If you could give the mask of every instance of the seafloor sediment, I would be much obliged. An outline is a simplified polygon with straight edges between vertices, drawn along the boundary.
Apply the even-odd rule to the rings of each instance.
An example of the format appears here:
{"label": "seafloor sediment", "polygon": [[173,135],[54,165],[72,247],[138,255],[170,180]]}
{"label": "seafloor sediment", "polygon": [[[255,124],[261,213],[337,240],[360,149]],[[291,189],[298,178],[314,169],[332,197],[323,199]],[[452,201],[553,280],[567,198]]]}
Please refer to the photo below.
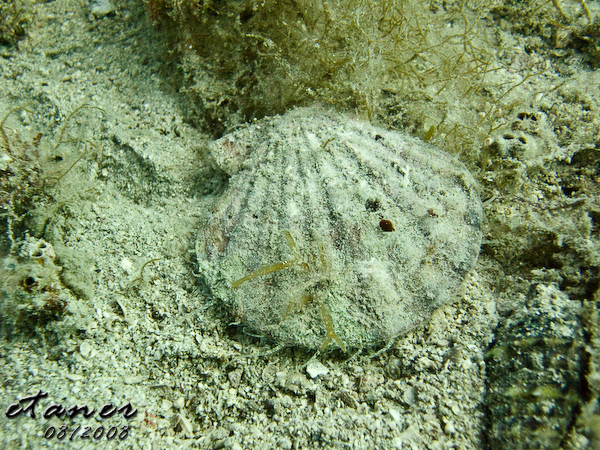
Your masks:
{"label": "seafloor sediment", "polygon": [[[141,1],[82,3],[66,0],[22,5],[22,13],[3,4],[0,22],[0,116],[6,119],[2,125],[0,275],[1,384],[0,448],[65,448],[58,436],[62,429],[68,437],[73,448],[96,448],[111,428],[124,448],[535,448],[595,449],[600,445],[598,312],[600,89],[598,66],[598,2],[537,5],[535,1],[495,5],[484,20],[492,38],[484,42],[497,65],[489,74],[489,85],[460,87],[460,100],[440,89],[430,96],[382,89],[371,119],[413,133],[452,153],[468,166],[478,183],[486,217],[481,255],[454,302],[437,310],[429,322],[396,341],[389,349],[368,348],[351,355],[338,352],[317,355],[299,348],[278,348],[242,324],[200,281],[194,249],[199,225],[226,185],[226,177],[205,163],[206,145],[219,125],[219,114],[198,118],[202,104],[232,109],[230,99],[215,97],[214,72],[189,74],[190,61],[168,51]],[[457,137],[470,135],[463,117],[485,120],[488,113],[496,117],[486,136],[465,148]],[[41,398],[33,416],[8,417],[9,405],[41,390],[49,396]],[[51,404],[89,406],[98,411],[70,419],[42,411]],[[102,419],[98,412],[107,403],[120,407],[130,402],[139,411],[134,418],[121,413]],[[438,127],[442,119],[458,128]],[[88,426],[91,438],[81,437]]]}

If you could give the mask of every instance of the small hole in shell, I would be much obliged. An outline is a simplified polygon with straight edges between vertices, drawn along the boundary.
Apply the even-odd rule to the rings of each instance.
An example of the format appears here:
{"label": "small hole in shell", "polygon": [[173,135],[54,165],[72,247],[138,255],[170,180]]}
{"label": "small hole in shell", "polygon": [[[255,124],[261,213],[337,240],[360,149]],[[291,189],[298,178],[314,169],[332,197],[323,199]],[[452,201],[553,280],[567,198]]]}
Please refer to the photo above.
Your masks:
{"label": "small hole in shell", "polygon": [[376,199],[371,199],[366,201],[365,206],[366,210],[369,211],[374,212],[380,209],[380,202]]}

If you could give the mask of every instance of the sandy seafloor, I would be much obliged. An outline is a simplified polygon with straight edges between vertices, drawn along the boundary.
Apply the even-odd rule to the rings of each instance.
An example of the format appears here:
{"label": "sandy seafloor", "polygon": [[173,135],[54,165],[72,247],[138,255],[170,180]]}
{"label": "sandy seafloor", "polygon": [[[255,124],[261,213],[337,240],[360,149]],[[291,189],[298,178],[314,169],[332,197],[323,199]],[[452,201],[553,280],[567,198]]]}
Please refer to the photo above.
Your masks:
{"label": "sandy seafloor", "polygon": [[[488,222],[481,258],[453,303],[439,309],[429,321],[380,353],[371,348],[351,357],[337,353],[317,357],[327,372],[313,378],[305,368],[313,353],[291,348],[268,353],[275,347],[230,324],[218,303],[207,297],[194,275],[196,232],[207,205],[208,171],[201,159],[207,138],[184,122],[179,98],[160,72],[162,48],[140,2],[119,2],[115,14],[95,19],[88,4],[72,0],[57,0],[36,5],[36,15],[25,39],[0,60],[0,116],[19,106],[30,110],[14,112],[4,124],[10,142],[31,141],[41,132],[39,170],[45,178],[71,170],[51,187],[51,196],[41,196],[31,223],[31,245],[47,242],[44,270],[36,258],[18,257],[21,243],[4,262],[3,315],[11,322],[17,298],[24,298],[22,277],[34,270],[39,282],[47,282],[67,306],[62,320],[38,324],[21,316],[0,341],[0,448],[126,448],[139,449],[196,448],[266,449],[275,448],[430,449],[499,448],[492,427],[499,418],[485,393],[493,391],[513,409],[512,430],[523,428],[522,442],[507,437],[507,448],[587,448],[600,448],[597,318],[598,236],[598,110],[600,76],[589,67],[573,69],[562,91],[549,91],[550,102],[572,102],[556,113],[565,119],[537,134],[553,151],[525,164],[544,175],[522,184],[510,194],[484,196]],[[523,356],[515,349],[488,355],[489,345],[507,333],[506,350],[521,329],[535,337],[518,348],[534,352],[541,341],[539,366],[529,364],[509,382],[528,381],[521,390],[503,384],[505,363],[489,364],[495,358]],[[139,411],[135,418],[42,418],[41,413],[48,404],[101,406],[107,402],[119,406],[129,402]],[[516,249],[535,261],[526,276],[495,261],[498,229],[503,228]],[[77,426],[129,428],[124,440],[43,437],[47,428],[65,426],[69,435]],[[6,418],[7,406],[40,390],[49,393],[36,409],[36,417]],[[84,108],[74,115],[67,131],[86,143],[56,145],[68,114],[85,104],[102,109]],[[556,346],[564,350],[563,365],[542,360]],[[560,145],[558,131],[561,126],[572,130],[569,145]],[[548,415],[548,429],[527,426]],[[544,326],[536,332],[534,319],[541,316]],[[584,162],[576,167],[572,157],[578,153]],[[582,290],[564,288],[586,282]],[[561,182],[570,181],[568,196]],[[512,325],[501,321],[513,316]]]}

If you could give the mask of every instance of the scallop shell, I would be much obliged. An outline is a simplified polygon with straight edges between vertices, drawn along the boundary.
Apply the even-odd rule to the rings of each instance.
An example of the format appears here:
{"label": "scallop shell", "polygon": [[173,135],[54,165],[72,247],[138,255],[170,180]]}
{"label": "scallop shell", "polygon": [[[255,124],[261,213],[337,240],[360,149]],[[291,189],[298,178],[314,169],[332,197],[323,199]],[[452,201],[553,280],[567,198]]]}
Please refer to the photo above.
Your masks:
{"label": "scallop shell", "polygon": [[415,138],[371,126],[336,113],[313,107],[296,109],[281,116],[264,119],[230,133],[212,144],[211,156],[216,166],[231,176],[225,192],[208,215],[200,231],[196,249],[201,273],[214,296],[230,308],[234,320],[279,343],[315,349],[358,348],[379,344],[405,333],[429,317],[435,309],[451,300],[453,293],[476,262],[481,244],[482,209],[473,178],[464,166],[449,155]]}

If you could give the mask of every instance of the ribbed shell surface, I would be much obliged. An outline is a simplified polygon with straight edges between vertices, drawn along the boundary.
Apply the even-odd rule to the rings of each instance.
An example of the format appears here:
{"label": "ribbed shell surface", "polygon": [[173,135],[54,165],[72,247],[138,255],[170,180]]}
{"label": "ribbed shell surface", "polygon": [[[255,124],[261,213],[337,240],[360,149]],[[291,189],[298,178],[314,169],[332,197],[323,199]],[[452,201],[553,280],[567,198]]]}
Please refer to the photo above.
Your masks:
{"label": "ribbed shell surface", "polygon": [[233,132],[213,143],[210,154],[216,165],[231,176],[226,191],[203,222],[197,243],[197,255],[201,273],[214,295],[228,306],[234,319],[279,343],[310,348],[359,348],[383,343],[406,332],[428,318],[436,308],[448,301],[476,261],[480,249],[482,210],[472,177],[462,164],[447,154],[417,139],[346,118],[342,115],[317,108],[300,108],[281,116],[264,119]]}

